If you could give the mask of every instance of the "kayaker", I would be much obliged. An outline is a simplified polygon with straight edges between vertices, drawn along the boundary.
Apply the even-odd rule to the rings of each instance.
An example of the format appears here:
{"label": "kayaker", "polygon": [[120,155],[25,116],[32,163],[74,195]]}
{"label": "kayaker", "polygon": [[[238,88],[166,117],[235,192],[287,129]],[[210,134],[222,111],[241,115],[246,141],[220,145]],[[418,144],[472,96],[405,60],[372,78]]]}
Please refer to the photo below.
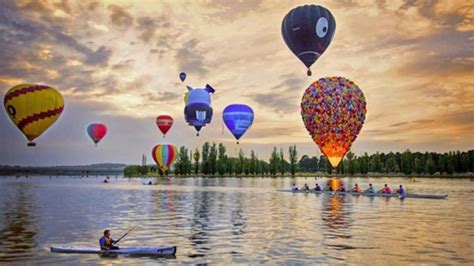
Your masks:
{"label": "kayaker", "polygon": [[341,184],[339,188],[336,190],[339,192],[346,192],[346,189],[343,183],[341,181]]}
{"label": "kayaker", "polygon": [[149,180],[148,185],[152,185],[152,181],[150,181]]}
{"label": "kayaker", "polygon": [[352,190],[352,192],[361,193],[362,191],[357,182]]}
{"label": "kayaker", "polygon": [[299,190],[295,183],[293,183],[292,186],[292,191],[298,191]]}
{"label": "kayaker", "polygon": [[113,245],[117,242],[111,238],[110,235],[110,230],[104,230],[104,234],[100,239],[99,241],[101,250],[116,250],[120,247]]}
{"label": "kayaker", "polygon": [[309,191],[309,186],[305,183],[302,189],[303,190],[305,191]]}
{"label": "kayaker", "polygon": [[398,190],[397,191],[398,194],[401,195],[405,195],[406,193],[406,192],[402,185],[400,185]]}
{"label": "kayaker", "polygon": [[363,192],[370,193],[376,193],[376,189],[375,188],[372,184],[371,182],[369,185],[369,187]]}
{"label": "kayaker", "polygon": [[390,194],[394,191],[386,184],[384,184],[384,188],[379,191],[379,193],[385,193]]}
{"label": "kayaker", "polygon": [[316,191],[322,191],[322,189],[317,182],[316,185],[314,189]]}

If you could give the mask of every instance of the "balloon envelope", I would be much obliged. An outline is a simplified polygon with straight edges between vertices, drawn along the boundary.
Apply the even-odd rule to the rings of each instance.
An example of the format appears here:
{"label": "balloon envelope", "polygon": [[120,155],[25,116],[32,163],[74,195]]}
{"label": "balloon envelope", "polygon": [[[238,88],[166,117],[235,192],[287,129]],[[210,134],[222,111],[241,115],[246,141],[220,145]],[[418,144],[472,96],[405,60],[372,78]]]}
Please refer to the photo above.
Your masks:
{"label": "balloon envelope", "polygon": [[157,164],[162,170],[162,171],[166,171],[168,170],[175,159],[177,155],[177,150],[175,146],[171,144],[160,144],[155,146],[152,150],[152,156],[154,160]]}
{"label": "balloon envelope", "polygon": [[22,84],[13,87],[7,92],[4,98],[4,106],[11,120],[20,130],[30,142],[28,145],[32,146],[36,145],[32,141],[48,129],[60,116],[64,108],[64,102],[61,94],[55,89],[49,86],[32,84]]}
{"label": "balloon envelope", "polygon": [[343,77],[331,77],[320,79],[309,86],[303,95],[301,103],[301,115],[306,128],[313,140],[327,157],[333,167],[337,167],[343,157],[349,150],[353,142],[359,133],[365,120],[366,108],[365,98],[363,93],[355,83]]}
{"label": "balloon envelope", "polygon": [[304,5],[293,9],[283,18],[281,31],[284,40],[289,48],[305,65],[308,69],[308,75],[311,75],[310,66],[326,51],[334,36],[336,24],[335,19],[329,10],[324,7],[316,5]]}
{"label": "balloon envelope", "polygon": [[211,102],[211,94],[215,92],[215,91],[211,86],[207,84],[205,88],[198,88],[194,89],[188,86],[188,91],[185,95],[185,101],[186,105],[184,111],[185,120],[189,125],[194,127],[199,132],[202,127],[211,122],[213,111],[212,107],[210,106]]}
{"label": "balloon envelope", "polygon": [[163,134],[164,137],[166,134],[172,126],[173,124],[173,119],[171,116],[167,115],[161,115],[156,118],[156,123],[158,127]]}
{"label": "balloon envelope", "polygon": [[233,104],[226,107],[223,112],[223,120],[226,126],[238,141],[242,136],[252,124],[254,118],[254,114],[253,110],[249,106],[241,104]]}
{"label": "balloon envelope", "polygon": [[183,82],[186,78],[186,76],[187,76],[185,72],[181,72],[179,75],[180,80]]}
{"label": "balloon envelope", "polygon": [[106,134],[107,132],[107,127],[105,124],[99,123],[93,123],[87,126],[87,132],[89,136],[93,141],[96,144],[101,141]]}

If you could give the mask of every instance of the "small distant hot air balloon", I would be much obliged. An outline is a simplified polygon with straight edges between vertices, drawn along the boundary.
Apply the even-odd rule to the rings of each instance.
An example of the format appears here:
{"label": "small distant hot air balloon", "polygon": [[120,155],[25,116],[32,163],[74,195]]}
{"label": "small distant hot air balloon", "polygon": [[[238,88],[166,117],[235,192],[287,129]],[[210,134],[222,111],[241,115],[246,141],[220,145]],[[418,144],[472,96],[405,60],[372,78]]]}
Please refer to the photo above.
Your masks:
{"label": "small distant hot air balloon", "polygon": [[101,141],[101,139],[105,136],[107,132],[107,128],[105,124],[99,123],[91,123],[87,128],[87,132],[89,136],[93,141],[95,144],[96,147],[97,145],[97,143]]}
{"label": "small distant hot air balloon", "polygon": [[158,127],[163,134],[163,136],[164,138],[166,134],[172,126],[173,124],[173,119],[171,116],[167,115],[161,115],[156,118],[156,123]]}
{"label": "small distant hot air balloon", "polygon": [[44,132],[58,119],[64,108],[64,102],[60,93],[55,89],[49,86],[32,84],[23,84],[12,87],[7,93],[4,98],[4,106],[12,122],[16,125],[29,141],[28,146],[33,146],[37,145],[32,141]]}
{"label": "small distant hot air balloon", "polygon": [[309,77],[311,73],[310,68],[326,50],[331,42],[334,36],[336,24],[335,19],[329,10],[324,7],[316,5],[304,5],[292,9],[285,17],[282,22],[282,35],[285,42],[289,48],[305,65],[308,69],[307,73]]}
{"label": "small distant hot air balloon", "polygon": [[187,86],[188,91],[185,95],[185,105],[184,113],[185,119],[189,126],[193,126],[197,131],[197,136],[199,136],[199,132],[202,127],[211,122],[213,111],[212,107],[210,106],[211,102],[211,96],[215,91],[208,83],[204,89],[198,88],[193,89],[192,87]]}
{"label": "small distant hot air balloon", "polygon": [[366,108],[366,101],[363,93],[355,83],[343,77],[331,77],[320,79],[309,86],[303,95],[301,103],[301,115],[306,128],[313,140],[327,157],[333,167],[337,167],[344,156],[349,150],[353,142],[359,133],[365,120]]}
{"label": "small distant hot air balloon", "polygon": [[187,76],[185,72],[181,72],[179,75],[179,77],[180,79],[183,83],[186,78],[186,76]]}
{"label": "small distant hot air balloon", "polygon": [[175,159],[178,153],[176,148],[174,145],[170,144],[157,144],[152,150],[152,156],[154,160],[163,172],[167,173],[165,172],[168,170]]}
{"label": "small distant hot air balloon", "polygon": [[254,113],[251,107],[246,105],[240,104],[233,104],[226,107],[223,112],[223,120],[226,126],[236,139],[238,144],[238,140],[244,135],[248,128],[252,125],[254,117]]}

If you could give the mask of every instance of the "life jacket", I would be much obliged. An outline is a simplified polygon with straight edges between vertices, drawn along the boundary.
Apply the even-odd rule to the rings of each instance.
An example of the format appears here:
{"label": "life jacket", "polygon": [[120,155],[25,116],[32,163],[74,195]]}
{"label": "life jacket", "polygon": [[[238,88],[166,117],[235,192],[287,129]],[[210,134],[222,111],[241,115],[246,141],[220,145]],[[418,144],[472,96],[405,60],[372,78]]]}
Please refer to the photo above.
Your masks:
{"label": "life jacket", "polygon": [[388,186],[384,188],[384,193],[392,193],[393,192],[391,188]]}
{"label": "life jacket", "polygon": [[400,194],[405,194],[405,192],[404,188],[400,188],[396,191]]}
{"label": "life jacket", "polygon": [[109,249],[112,245],[112,239],[110,238],[106,238],[104,235],[100,240],[101,249],[102,248],[106,247],[104,248]]}
{"label": "life jacket", "polygon": [[355,186],[357,187],[354,187],[354,192],[359,193],[361,192],[361,190],[359,186]]}

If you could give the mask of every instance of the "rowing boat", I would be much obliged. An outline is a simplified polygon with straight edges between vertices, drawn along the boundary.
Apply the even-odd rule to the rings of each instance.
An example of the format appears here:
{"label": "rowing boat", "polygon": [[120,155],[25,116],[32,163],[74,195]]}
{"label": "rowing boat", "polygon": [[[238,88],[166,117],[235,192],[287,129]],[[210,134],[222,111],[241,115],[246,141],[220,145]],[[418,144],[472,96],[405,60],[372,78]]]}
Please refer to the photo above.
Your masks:
{"label": "rowing boat", "polygon": [[105,251],[98,248],[86,247],[78,247],[56,246],[51,247],[51,252],[64,253],[87,254],[118,254],[141,255],[175,255],[177,250],[177,246],[152,246],[130,247],[122,248],[115,250],[111,250]]}
{"label": "rowing boat", "polygon": [[397,193],[373,193],[359,192],[361,193],[353,192],[338,192],[320,191],[316,191],[312,189],[310,190],[277,190],[280,192],[304,193],[316,194],[339,195],[353,195],[355,196],[360,195],[372,197],[390,197],[407,198],[411,198],[434,199],[445,199],[449,196],[448,195],[444,195],[424,194],[415,194],[411,193],[411,194],[400,195]]}

